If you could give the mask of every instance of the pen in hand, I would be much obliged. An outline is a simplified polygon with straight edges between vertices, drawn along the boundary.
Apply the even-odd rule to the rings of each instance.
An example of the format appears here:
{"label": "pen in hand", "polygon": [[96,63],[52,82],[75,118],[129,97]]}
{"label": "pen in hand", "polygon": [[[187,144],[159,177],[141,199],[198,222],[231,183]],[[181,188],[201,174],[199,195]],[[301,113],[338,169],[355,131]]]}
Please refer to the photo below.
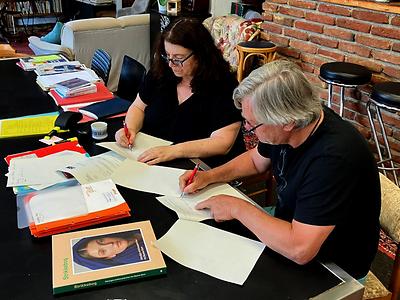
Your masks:
{"label": "pen in hand", "polygon": [[[195,176],[199,168],[200,164],[198,162],[195,167],[191,173],[187,182],[186,183],[185,187],[191,184],[192,183]],[[182,190],[181,197],[180,195],[181,199],[185,194]]]}
{"label": "pen in hand", "polygon": [[128,140],[128,146],[129,150],[132,150],[132,145],[129,141],[130,137],[130,135],[127,125],[125,121],[123,121],[124,131],[125,135]]}

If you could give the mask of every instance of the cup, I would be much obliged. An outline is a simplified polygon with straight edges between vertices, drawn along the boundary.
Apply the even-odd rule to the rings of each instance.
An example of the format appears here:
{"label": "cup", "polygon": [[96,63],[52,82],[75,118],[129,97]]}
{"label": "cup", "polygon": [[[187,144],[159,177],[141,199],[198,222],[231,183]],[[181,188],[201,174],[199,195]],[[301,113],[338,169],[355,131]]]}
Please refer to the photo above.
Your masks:
{"label": "cup", "polygon": [[107,137],[108,136],[107,129],[107,123],[103,122],[95,122],[91,124],[92,138],[97,140],[101,140]]}
{"label": "cup", "polygon": [[167,11],[167,0],[157,0],[158,4],[158,6],[159,12],[164,13],[168,12]]}

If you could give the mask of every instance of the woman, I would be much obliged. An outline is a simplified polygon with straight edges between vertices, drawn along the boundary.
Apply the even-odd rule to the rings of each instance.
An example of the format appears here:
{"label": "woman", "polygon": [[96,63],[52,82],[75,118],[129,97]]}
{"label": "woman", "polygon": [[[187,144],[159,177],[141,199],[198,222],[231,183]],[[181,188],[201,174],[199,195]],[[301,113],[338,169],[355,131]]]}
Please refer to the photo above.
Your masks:
{"label": "woman", "polygon": [[213,164],[221,164],[222,155],[229,154],[230,158],[244,151],[243,139],[240,133],[241,113],[233,106],[232,93],[237,84],[236,80],[229,70],[229,65],[223,58],[221,53],[216,47],[210,34],[202,24],[196,21],[187,19],[178,19],[175,23],[171,24],[164,30],[156,47],[153,64],[140,89],[137,97],[129,109],[125,121],[129,131],[127,135],[122,128],[116,134],[116,140],[120,145],[127,147],[134,144],[136,133],[141,131],[157,137],[172,141],[174,145],[161,147],[155,147],[146,151],[139,156],[138,160],[150,164],[154,164],[179,158],[204,157],[221,156],[216,159],[207,162]]}
{"label": "woman", "polygon": [[94,270],[127,264],[140,262],[149,260],[147,252],[141,235],[139,229],[131,231],[116,233],[93,237],[83,238],[76,243],[73,247],[73,259],[75,263],[88,268]]}

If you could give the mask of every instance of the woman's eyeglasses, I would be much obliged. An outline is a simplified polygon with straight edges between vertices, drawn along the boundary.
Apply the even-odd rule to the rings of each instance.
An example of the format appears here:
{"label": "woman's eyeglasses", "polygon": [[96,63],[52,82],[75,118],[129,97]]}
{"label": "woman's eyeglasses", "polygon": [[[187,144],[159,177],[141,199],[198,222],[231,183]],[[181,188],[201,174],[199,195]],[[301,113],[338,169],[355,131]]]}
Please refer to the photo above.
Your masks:
{"label": "woman's eyeglasses", "polygon": [[[245,134],[252,133],[254,134],[256,129],[262,125],[263,125],[263,123],[257,124],[259,125],[254,126],[248,121],[245,119],[242,122],[243,126],[242,128],[242,132]],[[250,129],[246,129],[246,127],[250,127]]]}
{"label": "woman's eyeglasses", "polygon": [[171,63],[175,66],[178,66],[183,67],[183,63],[190,58],[193,54],[193,52],[186,57],[187,58],[182,59],[178,59],[170,58],[167,56],[163,54],[161,54],[161,58],[168,64]]}

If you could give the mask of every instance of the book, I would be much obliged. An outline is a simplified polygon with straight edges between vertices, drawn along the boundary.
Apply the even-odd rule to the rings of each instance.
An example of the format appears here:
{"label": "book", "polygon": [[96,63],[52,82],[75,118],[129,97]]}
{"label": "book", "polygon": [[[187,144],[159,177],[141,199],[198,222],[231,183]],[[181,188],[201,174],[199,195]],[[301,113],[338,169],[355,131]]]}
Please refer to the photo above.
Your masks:
{"label": "book", "polygon": [[51,75],[58,74],[76,72],[85,70],[85,66],[78,61],[70,61],[72,62],[67,62],[47,63],[40,65],[37,66],[34,71],[39,76]]}
{"label": "book", "polygon": [[56,87],[55,89],[58,94],[64,98],[74,97],[82,95],[96,93],[97,91],[97,86],[93,83],[89,83],[89,85],[84,86],[75,88],[73,89],[61,89]]}
{"label": "book", "polygon": [[87,106],[79,108],[79,112],[96,120],[123,113],[127,111],[132,103],[125,99],[119,97],[115,97],[115,98],[108,100],[91,104]]}
{"label": "book", "polygon": [[98,91],[94,93],[81,95],[73,97],[69,97],[65,98],[58,94],[56,90],[55,89],[51,89],[49,93],[49,95],[53,98],[55,102],[58,106],[62,106],[76,104],[80,103],[95,102],[112,99],[114,97],[113,95],[107,88],[104,84],[100,82],[95,83],[97,90]]}
{"label": "book", "polygon": [[89,69],[83,69],[85,70],[70,73],[66,73],[56,74],[49,76],[45,75],[37,76],[36,82],[42,89],[46,91],[50,89],[55,87],[56,84],[62,81],[73,78],[81,78],[81,79],[89,81],[93,83],[99,81],[100,81],[100,79],[93,70]]}
{"label": "book", "polygon": [[33,70],[38,66],[47,63],[64,62],[68,62],[68,59],[63,56],[64,55],[56,54],[52,54],[50,55],[43,55],[28,57],[24,57],[20,58],[19,63],[21,64],[19,64],[24,70],[29,71]]}
{"label": "book", "polygon": [[[87,106],[97,102],[89,102],[87,103],[80,103],[76,104],[66,105],[61,106],[62,110],[64,111],[68,111],[79,112],[79,109],[85,106]],[[77,123],[85,123],[94,121],[95,119],[86,115],[81,114],[83,115],[83,118]],[[106,116],[107,119],[123,117],[126,116],[126,112],[125,112],[118,114],[107,117]],[[96,103],[99,103],[103,101],[100,101]],[[106,101],[108,100],[103,100]]]}
{"label": "book", "polygon": [[[66,292],[140,279],[152,276],[166,275],[166,266],[161,252],[153,244],[156,240],[150,221],[138,222],[62,234],[52,236],[52,248],[53,294],[58,294]],[[105,252],[102,246],[106,242],[114,246],[111,251]]]}

